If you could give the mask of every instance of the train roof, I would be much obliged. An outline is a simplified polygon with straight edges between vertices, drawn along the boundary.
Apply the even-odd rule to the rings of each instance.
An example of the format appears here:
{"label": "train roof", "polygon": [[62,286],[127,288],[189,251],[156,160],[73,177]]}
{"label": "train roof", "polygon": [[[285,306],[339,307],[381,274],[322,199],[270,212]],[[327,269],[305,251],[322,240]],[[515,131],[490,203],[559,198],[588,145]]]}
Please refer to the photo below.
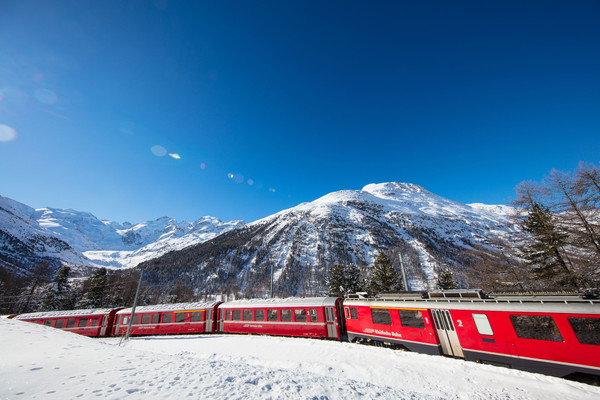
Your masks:
{"label": "train roof", "polygon": [[339,299],[335,297],[324,297],[302,298],[296,298],[292,297],[283,299],[278,298],[260,299],[238,300],[223,303],[220,308],[247,308],[292,307],[311,307],[330,306],[334,306]]}
{"label": "train roof", "polygon": [[543,312],[562,313],[595,314],[600,315],[600,300],[592,299],[584,299],[580,297],[572,296],[517,296],[513,297],[507,296],[501,296],[493,299],[469,298],[450,298],[440,297],[428,298],[406,297],[372,298],[349,298],[345,299],[344,305],[361,305],[373,307],[396,308],[458,309],[463,310],[496,311],[519,312]]}
{"label": "train roof", "polygon": [[113,311],[119,308],[105,308],[103,309],[86,309],[72,310],[50,311],[40,312],[21,314],[15,317],[15,319],[24,320],[30,319],[53,318],[60,318],[90,316],[97,316],[106,315]]}
{"label": "train roof", "polygon": [[[136,313],[158,312],[173,311],[190,311],[214,308],[218,304],[222,302],[218,301],[213,301],[211,302],[197,302],[185,303],[163,304],[143,306],[137,306],[135,310]],[[126,308],[121,310],[116,314],[131,314],[132,308]]]}

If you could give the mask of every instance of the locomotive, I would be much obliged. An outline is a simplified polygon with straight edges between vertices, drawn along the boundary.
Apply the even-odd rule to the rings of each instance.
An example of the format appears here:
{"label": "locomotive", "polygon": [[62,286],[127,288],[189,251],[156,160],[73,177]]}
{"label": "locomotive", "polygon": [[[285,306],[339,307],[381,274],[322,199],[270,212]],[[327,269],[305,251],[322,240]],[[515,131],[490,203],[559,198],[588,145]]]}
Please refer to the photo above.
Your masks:
{"label": "locomotive", "polygon": [[436,292],[410,292],[382,295],[372,298],[362,294],[349,295],[345,299],[332,297],[240,300],[221,302],[167,304],[137,307],[133,316],[131,308],[42,312],[16,315],[16,319],[37,323],[92,337],[123,336],[131,322],[130,335],[195,334],[224,333],[272,335],[316,338],[372,344],[434,355],[441,355],[572,379],[600,385],[600,299],[596,296],[538,294],[502,295],[486,296],[481,290],[452,290]]}

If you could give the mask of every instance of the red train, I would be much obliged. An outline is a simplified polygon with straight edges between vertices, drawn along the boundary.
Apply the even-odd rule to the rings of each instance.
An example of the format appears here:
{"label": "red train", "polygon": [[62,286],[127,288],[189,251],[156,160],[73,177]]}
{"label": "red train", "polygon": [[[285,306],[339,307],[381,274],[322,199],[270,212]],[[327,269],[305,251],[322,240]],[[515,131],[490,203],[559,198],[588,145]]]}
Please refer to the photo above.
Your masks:
{"label": "red train", "polygon": [[97,337],[113,336],[113,329],[116,313],[123,308],[115,308],[113,309],[90,309],[42,312],[20,314],[12,317],[16,319],[45,325],[65,330],[86,336]]}
{"label": "red train", "polygon": [[499,296],[486,300],[480,291],[449,291],[429,294],[428,298],[410,296],[369,299],[353,296],[344,302],[348,340],[355,342],[373,342],[429,354],[437,354],[557,376],[599,383],[600,374],[600,301],[573,296]]}
{"label": "red train", "polygon": [[[571,296],[497,296],[488,299],[479,291],[461,291],[416,293],[374,298],[352,295],[343,300],[339,298],[322,298],[242,300],[228,302],[186,303],[136,307],[130,335],[182,334],[187,333],[224,333],[261,334],[346,340],[400,348],[423,353],[448,356],[600,384],[600,300]],[[17,315],[17,319],[43,324],[89,336],[120,336],[125,334],[132,309],[115,308],[106,310],[80,310],[25,314]]]}

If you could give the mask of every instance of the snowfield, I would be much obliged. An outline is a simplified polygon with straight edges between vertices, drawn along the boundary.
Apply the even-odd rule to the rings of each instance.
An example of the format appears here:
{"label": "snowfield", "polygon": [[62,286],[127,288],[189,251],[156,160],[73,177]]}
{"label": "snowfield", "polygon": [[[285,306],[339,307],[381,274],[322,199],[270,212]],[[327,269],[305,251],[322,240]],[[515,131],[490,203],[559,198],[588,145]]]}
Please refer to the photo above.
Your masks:
{"label": "snowfield", "polygon": [[0,360],[0,399],[72,399],[81,398],[136,399],[141,398],[248,399],[466,399],[536,399],[553,400],[576,399],[600,399],[600,388],[536,374],[445,358],[352,344],[309,339],[253,336],[205,335],[148,337],[135,338],[120,347],[118,338],[93,339],[35,324],[0,318],[0,345],[2,349]]}

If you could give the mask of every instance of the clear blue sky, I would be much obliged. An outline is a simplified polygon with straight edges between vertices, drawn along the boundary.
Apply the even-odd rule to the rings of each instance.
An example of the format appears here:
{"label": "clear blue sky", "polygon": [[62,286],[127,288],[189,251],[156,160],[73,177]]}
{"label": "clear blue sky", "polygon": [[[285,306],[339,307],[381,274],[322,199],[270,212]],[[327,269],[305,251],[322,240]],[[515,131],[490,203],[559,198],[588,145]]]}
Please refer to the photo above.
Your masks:
{"label": "clear blue sky", "polygon": [[103,219],[140,222],[165,215],[190,221],[205,215],[252,221],[340,189],[360,189],[366,184],[393,181],[416,183],[439,195],[462,202],[506,203],[514,196],[514,186],[524,180],[540,180],[550,169],[573,170],[580,160],[597,163],[600,159],[600,1],[175,1],[56,1],[4,0],[0,2],[0,194],[35,207],[47,206],[88,211]]}

